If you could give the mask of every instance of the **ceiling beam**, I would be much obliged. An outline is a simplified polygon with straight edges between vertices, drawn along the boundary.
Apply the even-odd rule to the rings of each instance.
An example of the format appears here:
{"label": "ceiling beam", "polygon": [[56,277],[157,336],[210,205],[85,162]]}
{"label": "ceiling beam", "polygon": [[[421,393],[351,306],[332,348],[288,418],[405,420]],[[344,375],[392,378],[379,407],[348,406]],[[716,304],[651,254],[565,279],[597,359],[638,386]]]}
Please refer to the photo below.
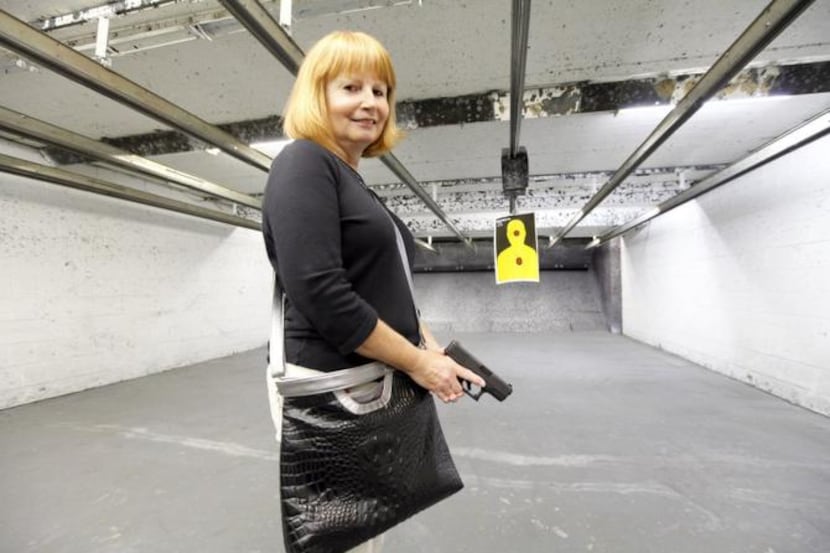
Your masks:
{"label": "ceiling beam", "polygon": [[650,156],[666,140],[690,118],[694,115],[707,99],[712,97],[748,63],[808,7],[812,4],[814,0],[773,0],[713,65],[706,73],[623,164],[612,177],[578,212],[563,229],[550,239],[550,246],[565,236],[612,192],[627,176]]}
{"label": "ceiling beam", "polygon": [[216,147],[228,154],[265,171],[270,169],[271,158],[191,113],[148,90],[32,27],[0,9],[0,45],[5,47],[84,86],[140,112],[148,116]]}
{"label": "ceiling beam", "polygon": [[93,177],[73,173],[64,169],[54,168],[6,155],[0,154],[0,171],[24,177],[99,194],[192,216],[259,231],[262,227],[258,222],[219,211],[198,206],[185,202],[111,183]]}
{"label": "ceiling beam", "polygon": [[215,197],[220,198],[257,209],[261,209],[261,200],[214,183],[196,176],[188,174],[103,143],[0,106],[0,129],[56,147],[68,150],[76,154],[126,169],[132,173],[141,173]]}
{"label": "ceiling beam", "polygon": [[594,247],[620,236],[650,220],[708,192],[773,160],[823,136],[830,132],[830,110],[827,110],[770,142],[743,159],[702,180],[695,185],[679,193],[637,217],[607,232],[590,243],[587,247]]}
{"label": "ceiling beam", "polygon": [[511,14],[512,18],[511,43],[510,90],[510,137],[509,156],[514,159],[518,153],[523,107],[523,100],[526,72],[530,11],[530,0],[513,0]]}

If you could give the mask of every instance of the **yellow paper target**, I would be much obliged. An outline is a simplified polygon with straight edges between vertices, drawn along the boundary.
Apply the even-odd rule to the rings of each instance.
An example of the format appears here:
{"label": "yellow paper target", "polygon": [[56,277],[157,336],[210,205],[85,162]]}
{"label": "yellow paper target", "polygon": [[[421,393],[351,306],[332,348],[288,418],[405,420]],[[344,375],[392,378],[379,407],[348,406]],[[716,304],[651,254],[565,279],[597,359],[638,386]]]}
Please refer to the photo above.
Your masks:
{"label": "yellow paper target", "polygon": [[533,213],[527,213],[500,218],[495,221],[494,241],[496,276],[496,283],[501,284],[511,282],[539,282],[539,271],[538,248],[535,224],[535,217]]}

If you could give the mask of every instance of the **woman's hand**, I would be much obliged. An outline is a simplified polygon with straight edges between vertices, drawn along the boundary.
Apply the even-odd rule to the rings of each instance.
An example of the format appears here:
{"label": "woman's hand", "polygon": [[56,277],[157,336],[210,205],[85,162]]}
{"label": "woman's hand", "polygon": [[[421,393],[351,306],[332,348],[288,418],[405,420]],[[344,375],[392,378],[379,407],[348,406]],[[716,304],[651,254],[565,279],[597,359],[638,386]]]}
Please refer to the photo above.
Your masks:
{"label": "woman's hand", "polygon": [[461,398],[464,394],[459,378],[469,381],[478,386],[485,386],[484,380],[473,372],[457,363],[452,359],[444,354],[442,349],[423,349],[415,365],[408,373],[414,381],[434,394],[444,402],[454,402]]}
{"label": "woman's hand", "polygon": [[469,381],[478,386],[485,386],[484,380],[474,373],[457,363],[445,354],[443,349],[424,325],[422,326],[426,349],[418,348],[392,329],[386,323],[379,319],[375,328],[366,340],[356,349],[357,353],[365,357],[379,360],[407,373],[414,381],[437,396],[444,402],[454,402],[464,394],[459,378]]}

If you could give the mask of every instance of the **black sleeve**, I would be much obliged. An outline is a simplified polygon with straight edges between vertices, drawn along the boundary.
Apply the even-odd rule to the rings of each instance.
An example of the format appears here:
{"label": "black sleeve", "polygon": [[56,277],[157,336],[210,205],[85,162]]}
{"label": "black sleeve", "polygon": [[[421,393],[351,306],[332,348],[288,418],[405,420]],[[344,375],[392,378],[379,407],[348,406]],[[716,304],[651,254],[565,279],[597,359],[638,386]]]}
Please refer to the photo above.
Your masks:
{"label": "black sleeve", "polygon": [[376,310],[356,293],[347,278],[342,259],[338,190],[340,174],[337,162],[320,147],[306,141],[296,141],[287,147],[273,163],[269,176],[263,206],[263,225],[267,249],[275,262],[278,276],[289,300],[298,311],[324,339],[344,355],[351,353],[364,342],[375,327],[378,317]]}

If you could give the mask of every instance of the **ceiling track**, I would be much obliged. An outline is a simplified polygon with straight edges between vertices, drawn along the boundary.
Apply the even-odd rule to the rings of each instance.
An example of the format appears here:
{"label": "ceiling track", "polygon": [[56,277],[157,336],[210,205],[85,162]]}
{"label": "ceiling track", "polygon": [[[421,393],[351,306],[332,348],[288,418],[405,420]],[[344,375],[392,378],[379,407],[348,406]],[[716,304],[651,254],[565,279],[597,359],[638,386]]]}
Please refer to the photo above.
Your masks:
{"label": "ceiling track", "polygon": [[68,150],[77,154],[128,170],[132,173],[140,173],[199,192],[212,196],[257,209],[261,209],[261,200],[214,183],[196,176],[185,173],[115,147],[89,138],[0,106],[0,129],[53,146]]}
{"label": "ceiling track", "polygon": [[77,174],[66,170],[42,165],[0,153],[0,171],[11,174],[85,191],[192,216],[259,231],[262,227],[258,222],[219,211],[198,206],[185,202],[119,185],[89,176]]}
{"label": "ceiling track", "polygon": [[595,208],[633,171],[690,118],[697,112],[706,100],[712,97],[807,8],[812,4],[814,0],[773,0],[726,51],[721,56],[677,105],[658,125],[646,139],[621,166],[604,186],[588,201],[562,230],[550,238],[549,248],[564,237]]}
{"label": "ceiling track", "polygon": [[524,101],[523,102],[526,71],[530,10],[530,0],[513,0],[512,5],[511,54],[510,83],[510,158],[515,157],[519,149],[519,142]]}
{"label": "ceiling track", "polygon": [[602,235],[589,244],[588,247],[595,247],[624,234],[648,221],[673,209],[757,168],[787,153],[803,146],[830,133],[830,109],[822,113],[782,135],[741,160],[702,180],[698,183],[632,220]]}

